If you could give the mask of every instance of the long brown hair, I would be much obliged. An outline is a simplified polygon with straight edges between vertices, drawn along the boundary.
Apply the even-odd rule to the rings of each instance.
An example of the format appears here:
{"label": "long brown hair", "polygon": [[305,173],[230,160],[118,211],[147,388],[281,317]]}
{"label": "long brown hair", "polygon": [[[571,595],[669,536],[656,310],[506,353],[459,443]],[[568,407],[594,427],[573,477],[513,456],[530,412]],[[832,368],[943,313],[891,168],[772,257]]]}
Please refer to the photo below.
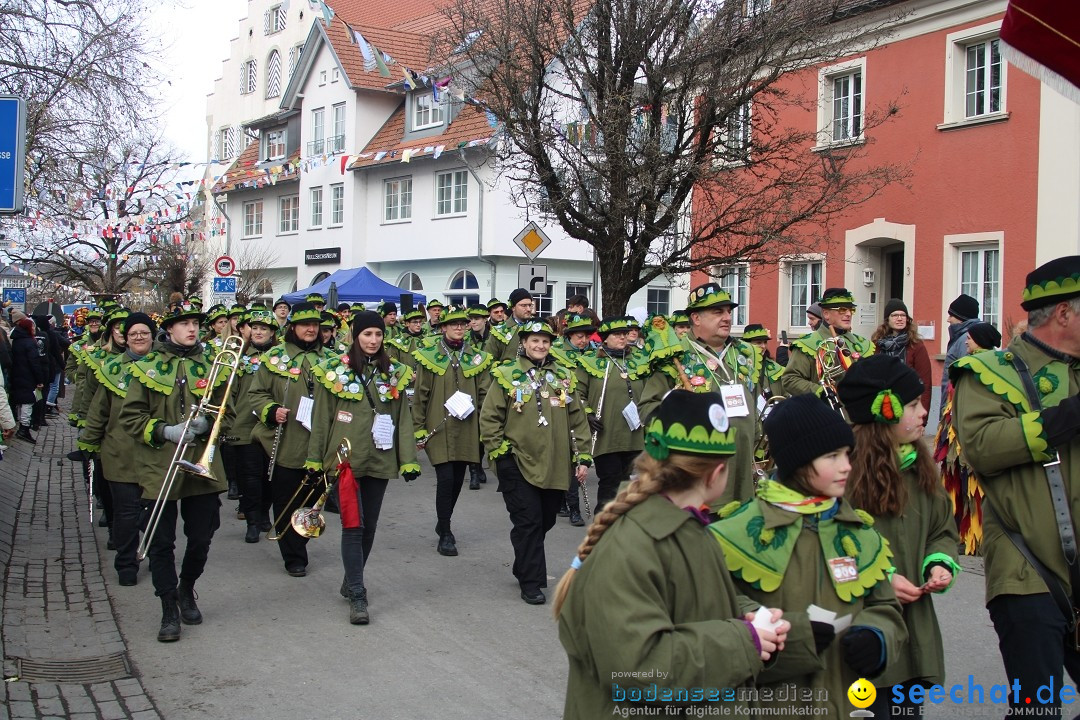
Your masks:
{"label": "long brown hair", "polygon": [[[923,341],[912,318],[908,314],[907,323],[904,331],[908,336],[908,346],[913,347],[922,343]],[[887,318],[874,332],[871,337],[871,341],[876,345],[883,338],[893,333]]]}
{"label": "long brown hair", "polygon": [[[900,473],[896,441],[891,433],[892,425],[877,423],[857,424],[852,428],[857,442],[851,458],[852,466],[845,496],[851,506],[862,509],[874,516],[897,516],[903,513],[908,503],[907,490]],[[943,491],[933,459],[924,439],[920,438],[912,444],[917,452],[914,468],[919,489],[932,496]]]}
{"label": "long brown hair", "polygon": [[[584,562],[606,530],[622,515],[651,496],[662,492],[681,491],[692,487],[703,478],[708,476],[722,461],[716,457],[710,457],[673,452],[663,461],[658,461],[643,451],[634,461],[634,469],[636,476],[625,489],[598,511],[577,551],[577,557]],[[564,574],[556,588],[553,603],[553,615],[557,619],[576,573],[572,567]]]}

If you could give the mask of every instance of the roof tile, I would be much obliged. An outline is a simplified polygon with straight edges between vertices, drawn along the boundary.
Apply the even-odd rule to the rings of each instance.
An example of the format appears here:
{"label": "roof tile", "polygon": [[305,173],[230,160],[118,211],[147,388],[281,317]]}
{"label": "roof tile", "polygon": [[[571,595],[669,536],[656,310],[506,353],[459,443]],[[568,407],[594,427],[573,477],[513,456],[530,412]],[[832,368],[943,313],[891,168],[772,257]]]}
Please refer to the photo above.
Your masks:
{"label": "roof tile", "polygon": [[[404,141],[406,113],[403,102],[349,167],[356,169],[401,162],[406,150],[413,150],[412,160],[435,156],[433,152],[425,152],[425,148],[444,147],[443,152],[451,151],[477,140],[485,141],[491,137],[493,131],[483,111],[472,105],[465,105],[443,134],[415,140]],[[386,153],[379,160],[375,160],[376,153]]]}

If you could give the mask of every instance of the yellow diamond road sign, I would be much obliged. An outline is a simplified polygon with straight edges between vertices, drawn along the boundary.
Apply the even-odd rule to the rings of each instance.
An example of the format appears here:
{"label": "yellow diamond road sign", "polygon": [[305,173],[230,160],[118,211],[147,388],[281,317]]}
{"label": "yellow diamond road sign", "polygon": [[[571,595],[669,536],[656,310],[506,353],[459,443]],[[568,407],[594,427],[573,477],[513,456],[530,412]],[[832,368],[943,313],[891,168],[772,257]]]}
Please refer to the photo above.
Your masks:
{"label": "yellow diamond road sign", "polygon": [[529,222],[514,239],[513,241],[529,259],[536,259],[551,243],[550,238],[544,233],[542,229],[533,222]]}

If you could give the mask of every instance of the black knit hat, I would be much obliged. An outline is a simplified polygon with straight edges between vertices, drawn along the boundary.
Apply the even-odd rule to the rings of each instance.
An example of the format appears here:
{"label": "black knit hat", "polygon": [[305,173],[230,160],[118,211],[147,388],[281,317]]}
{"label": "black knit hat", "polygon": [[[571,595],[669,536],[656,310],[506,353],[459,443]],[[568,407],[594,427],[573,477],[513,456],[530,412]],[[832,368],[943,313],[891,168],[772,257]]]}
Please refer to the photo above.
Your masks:
{"label": "black knit hat", "polygon": [[887,320],[893,312],[902,311],[910,317],[910,314],[906,305],[901,299],[893,298],[886,303],[884,311],[884,318]]}
{"label": "black knit hat", "polygon": [[523,288],[518,288],[511,292],[509,299],[509,306],[514,306],[519,302],[528,299],[532,301],[533,297],[529,291]]}
{"label": "black knit hat", "polygon": [[1001,334],[992,324],[985,322],[978,322],[969,327],[967,332],[971,339],[982,349],[989,350],[998,348],[1001,344],[1002,338]]}
{"label": "black knit hat", "polygon": [[370,328],[378,328],[385,333],[385,323],[382,316],[378,313],[373,311],[362,311],[364,312],[354,313],[351,320],[352,326],[352,334],[355,339],[363,330]]}
{"label": "black knit hat", "polygon": [[671,451],[689,454],[712,456],[729,456],[735,453],[735,428],[731,427],[724,406],[722,397],[716,392],[696,393],[676,388],[666,395],[659,406],[648,419],[645,430],[644,449],[654,459],[663,461]]}
{"label": "black knit hat", "polygon": [[1080,296],[1080,254],[1058,258],[1041,265],[1026,276],[1025,286],[1021,307],[1027,312],[1044,306],[1051,305]]}
{"label": "black knit hat", "polygon": [[140,312],[132,312],[124,320],[123,328],[125,337],[132,327],[138,324],[146,325],[149,329],[152,337],[157,334],[157,326],[153,319],[147,314]]}
{"label": "black knit hat", "polygon": [[875,354],[862,359],[852,365],[837,386],[837,394],[844,405],[852,422],[856,424],[879,423],[896,424],[902,419],[904,406],[923,395],[924,386],[917,373],[897,357],[884,354]]}
{"label": "black knit hat", "polygon": [[398,308],[396,303],[392,301],[384,301],[379,307],[379,311],[381,315],[385,316],[391,313],[398,313]]}
{"label": "black knit hat", "polygon": [[952,316],[962,321],[970,320],[979,316],[979,303],[977,299],[971,296],[965,294],[961,294],[949,305],[947,313]]}
{"label": "black knit hat", "polygon": [[844,447],[854,447],[855,439],[852,431],[841,415],[816,395],[805,394],[792,397],[777,404],[764,420],[764,430],[769,442],[769,448],[776,467],[779,479],[783,482],[790,480],[798,469],[811,463],[814,459]]}

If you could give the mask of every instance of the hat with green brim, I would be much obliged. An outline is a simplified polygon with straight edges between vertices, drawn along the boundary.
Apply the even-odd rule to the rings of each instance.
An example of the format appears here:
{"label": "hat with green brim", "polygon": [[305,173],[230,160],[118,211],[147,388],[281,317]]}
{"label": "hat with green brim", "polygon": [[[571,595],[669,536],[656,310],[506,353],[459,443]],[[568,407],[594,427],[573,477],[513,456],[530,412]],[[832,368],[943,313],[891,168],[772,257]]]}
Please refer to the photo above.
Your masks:
{"label": "hat with green brim", "polygon": [[440,319],[439,325],[442,326],[458,322],[464,323],[468,323],[468,317],[466,313],[463,309],[452,309],[447,313],[443,314]]}
{"label": "hat with green brim", "polygon": [[197,308],[201,311],[204,303],[200,296],[196,295],[192,295],[188,298],[187,302]]}
{"label": "hat with green brim", "polygon": [[731,298],[730,294],[717,283],[709,282],[692,289],[688,298],[687,312],[717,307],[729,307],[733,308],[739,306]]}
{"label": "hat with green brim", "polygon": [[445,306],[437,299],[431,299],[427,305],[427,309],[442,308]]}
{"label": "hat with green brim", "polygon": [[722,397],[715,392],[695,393],[681,389],[676,389],[667,394],[647,422],[644,437],[644,451],[659,462],[665,460],[671,452],[720,457],[733,455],[736,449],[735,438],[736,429],[730,425]]}
{"label": "hat with green brim", "polygon": [[125,320],[130,314],[129,308],[117,307],[110,312],[106,317],[104,321],[107,330],[117,323]]}
{"label": "hat with green brim", "polygon": [[563,332],[564,337],[577,332],[584,332],[591,335],[596,329],[592,322],[592,320],[589,316],[575,315],[569,317]]}
{"label": "hat with green brim", "polygon": [[742,336],[742,340],[748,342],[759,340],[769,340],[770,338],[768,331],[762,324],[749,324],[745,326]]}
{"label": "hat with green brim", "polygon": [[323,328],[337,328],[342,324],[335,314],[324,310],[321,312],[320,327]]}
{"label": "hat with green brim", "polygon": [[309,293],[305,298],[306,303],[326,305],[326,300],[321,294],[317,293]]}
{"label": "hat with green brim", "polygon": [[504,311],[508,309],[507,303],[496,298],[491,298],[493,299],[489,300],[486,306],[489,312],[497,308],[501,307]]}
{"label": "hat with green brim", "polygon": [[404,314],[403,319],[406,323],[414,319],[419,320],[423,320],[425,317],[425,313],[421,310],[416,308]]}
{"label": "hat with green brim", "polygon": [[321,311],[316,308],[313,303],[305,301],[292,306],[287,320],[291,324],[306,322],[312,322],[321,323],[322,319]]}
{"label": "hat with green brim", "polygon": [[277,324],[276,319],[271,310],[267,308],[262,304],[253,304],[248,312],[247,319],[248,324],[252,325],[259,324],[264,325],[276,330]]}
{"label": "hat with green brim", "polygon": [[677,310],[672,312],[670,319],[670,323],[673,325],[690,325],[690,320],[686,310]]}
{"label": "hat with green brim", "polygon": [[353,303],[349,306],[349,310],[351,313],[362,312],[366,311],[365,304],[357,302],[358,303]]}
{"label": "hat with green brim", "polygon": [[88,323],[92,320],[98,320],[100,321],[104,319],[104,312],[102,308],[98,307],[95,307],[88,310],[85,316],[85,322]]}
{"label": "hat with green brim", "polygon": [[172,324],[181,320],[194,319],[200,323],[205,317],[200,308],[194,305],[188,300],[182,300],[163,312],[161,320],[159,324],[163,330]]}
{"label": "hat with green brim", "polygon": [[244,315],[247,310],[245,306],[239,304],[235,304],[228,310],[228,315],[230,318],[234,317],[238,317]]}
{"label": "hat with green brim", "polygon": [[212,323],[221,318],[224,318],[228,316],[228,309],[222,304],[215,304],[209,308],[205,316],[205,322]]}
{"label": "hat with green brim", "polygon": [[606,338],[610,333],[621,331],[626,332],[633,329],[641,329],[635,317],[627,315],[628,316],[620,316],[604,319],[601,323],[598,332],[601,337]]}
{"label": "hat with green brim", "polygon": [[553,340],[558,337],[549,324],[543,321],[530,321],[525,323],[521,324],[517,332],[519,338],[523,340],[529,335],[536,334],[544,334]]}
{"label": "hat with green brim", "polygon": [[486,319],[489,315],[489,311],[487,307],[483,305],[473,305],[468,308],[467,314],[469,318],[482,318]]}
{"label": "hat with green brim", "polygon": [[851,292],[845,288],[829,288],[824,291],[821,299],[817,304],[823,309],[834,309],[841,308],[856,309],[856,303]]}
{"label": "hat with green brim", "polygon": [[1080,254],[1058,258],[1041,265],[1026,276],[1021,306],[1026,312],[1071,299],[1080,295]]}

